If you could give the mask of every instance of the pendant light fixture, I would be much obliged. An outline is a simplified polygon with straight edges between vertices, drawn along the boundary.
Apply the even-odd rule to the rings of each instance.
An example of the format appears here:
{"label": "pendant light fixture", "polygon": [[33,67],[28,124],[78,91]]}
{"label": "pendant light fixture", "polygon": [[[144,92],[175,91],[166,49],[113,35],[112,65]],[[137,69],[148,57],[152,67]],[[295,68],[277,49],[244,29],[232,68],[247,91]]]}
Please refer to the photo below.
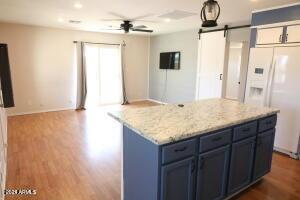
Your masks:
{"label": "pendant light fixture", "polygon": [[220,7],[217,1],[213,0],[207,0],[207,1],[203,3],[203,7],[201,11],[201,13],[202,27],[214,27],[218,25],[217,22],[218,17],[219,19],[220,11]]}

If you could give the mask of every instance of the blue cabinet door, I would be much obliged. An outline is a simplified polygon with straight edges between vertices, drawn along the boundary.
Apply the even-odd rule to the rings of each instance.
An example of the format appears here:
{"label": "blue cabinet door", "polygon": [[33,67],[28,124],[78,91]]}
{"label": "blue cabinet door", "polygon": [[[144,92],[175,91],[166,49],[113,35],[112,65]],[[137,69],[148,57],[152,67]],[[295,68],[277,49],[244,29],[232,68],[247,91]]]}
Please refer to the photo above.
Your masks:
{"label": "blue cabinet door", "polygon": [[195,159],[196,158],[192,157],[187,159],[170,164],[167,165],[162,167],[161,176],[161,200],[192,200],[194,199],[195,177]]}
{"label": "blue cabinet door", "polygon": [[196,200],[217,200],[225,198],[226,190],[227,176],[228,170],[230,146],[226,146],[208,152],[200,155],[199,157],[198,166],[197,187]]}
{"label": "blue cabinet door", "polygon": [[274,139],[275,129],[268,131],[258,135],[257,140],[255,156],[254,169],[253,176],[253,180],[256,180],[260,178],[266,174],[266,173],[270,172],[271,168],[272,156],[274,143]]}
{"label": "blue cabinet door", "polygon": [[232,148],[230,164],[229,176],[228,185],[228,194],[232,194],[236,192],[246,186],[251,182],[251,178],[253,166],[254,153],[255,147],[255,137],[251,137],[253,138],[246,139],[232,144]]}

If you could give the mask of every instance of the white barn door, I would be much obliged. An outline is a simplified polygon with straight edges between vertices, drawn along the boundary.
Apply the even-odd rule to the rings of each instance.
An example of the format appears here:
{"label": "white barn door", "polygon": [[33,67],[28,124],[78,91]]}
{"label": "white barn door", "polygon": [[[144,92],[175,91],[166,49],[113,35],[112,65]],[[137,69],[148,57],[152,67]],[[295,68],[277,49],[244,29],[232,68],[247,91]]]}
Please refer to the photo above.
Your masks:
{"label": "white barn door", "polygon": [[206,33],[202,33],[199,41],[198,54],[198,64],[197,77],[196,96],[196,100],[202,99],[222,97],[223,79],[224,64],[226,45],[226,37],[224,37],[224,31],[218,31],[216,32]]}

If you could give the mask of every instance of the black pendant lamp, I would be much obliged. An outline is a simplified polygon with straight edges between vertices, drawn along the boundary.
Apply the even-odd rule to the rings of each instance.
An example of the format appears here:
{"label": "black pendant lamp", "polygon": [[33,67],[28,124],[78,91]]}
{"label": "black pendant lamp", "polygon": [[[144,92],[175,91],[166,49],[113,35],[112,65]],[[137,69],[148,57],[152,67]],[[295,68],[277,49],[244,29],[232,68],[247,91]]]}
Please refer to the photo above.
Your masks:
{"label": "black pendant lamp", "polygon": [[219,19],[220,11],[220,7],[217,1],[213,0],[207,0],[207,1],[203,3],[203,7],[201,11],[202,28],[203,27],[214,27],[218,25],[217,22],[218,17]]}

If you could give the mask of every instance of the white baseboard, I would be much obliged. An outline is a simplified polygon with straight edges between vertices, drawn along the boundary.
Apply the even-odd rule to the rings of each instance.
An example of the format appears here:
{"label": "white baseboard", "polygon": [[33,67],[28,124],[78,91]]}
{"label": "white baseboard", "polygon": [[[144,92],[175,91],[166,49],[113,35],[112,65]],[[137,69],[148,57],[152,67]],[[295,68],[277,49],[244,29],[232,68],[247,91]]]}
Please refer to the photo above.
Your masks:
{"label": "white baseboard", "polygon": [[294,159],[300,159],[299,154],[297,153],[291,152],[287,150],[277,147],[274,147],[275,152],[276,151],[287,155]]}
{"label": "white baseboard", "polygon": [[148,98],[144,99],[133,99],[128,101],[131,103],[142,101],[149,101],[161,104],[169,104],[164,102],[163,102],[153,99]]}
{"label": "white baseboard", "polygon": [[153,99],[147,99],[145,100],[151,101],[157,103],[167,105],[165,104],[169,104],[168,103],[160,101]]}
{"label": "white baseboard", "polygon": [[[75,108],[73,107],[66,107],[64,108],[48,109],[37,110],[33,111],[20,112],[12,113],[8,113],[8,116],[13,116],[24,115],[33,114],[49,112],[63,111],[68,110],[75,110]],[[160,104],[167,104],[167,103],[152,99],[148,99],[147,98],[143,99],[135,99],[129,100],[129,102],[133,102],[146,101],[150,101]]]}
{"label": "white baseboard", "polygon": [[149,99],[133,99],[131,100],[127,100],[131,103],[132,102],[134,102],[147,101]]}
{"label": "white baseboard", "polygon": [[52,112],[60,111],[71,110],[75,110],[75,108],[73,107],[67,107],[63,108],[49,109],[38,110],[34,111],[18,112],[14,113],[9,113],[8,116],[15,116],[22,115],[35,114],[39,113]]}

